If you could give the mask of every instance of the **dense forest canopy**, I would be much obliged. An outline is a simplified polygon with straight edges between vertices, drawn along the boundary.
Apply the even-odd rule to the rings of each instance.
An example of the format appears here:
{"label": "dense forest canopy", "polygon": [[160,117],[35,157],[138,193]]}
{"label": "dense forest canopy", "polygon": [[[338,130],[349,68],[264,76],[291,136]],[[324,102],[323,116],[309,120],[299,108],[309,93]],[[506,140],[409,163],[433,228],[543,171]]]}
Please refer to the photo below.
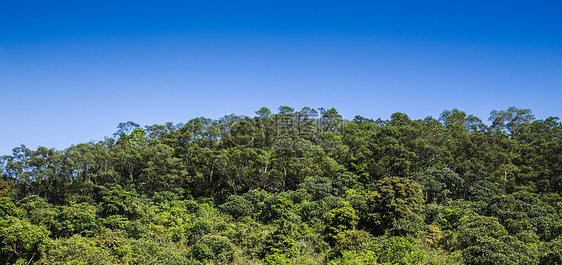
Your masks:
{"label": "dense forest canopy", "polygon": [[142,126],[131,121],[120,124],[112,138],[75,145],[61,151],[42,147],[32,150],[23,145],[0,159],[0,264],[379,264],[562,264],[562,125],[558,118],[536,119],[529,109],[510,108],[491,112],[488,125],[479,118],[457,109],[445,110],[438,119],[411,120],[405,113],[394,113],[388,121],[357,116],[352,120],[344,120],[335,109],[292,108],[282,105],[275,114],[265,107],[258,110],[255,117],[228,115],[216,120],[200,117],[184,123]]}

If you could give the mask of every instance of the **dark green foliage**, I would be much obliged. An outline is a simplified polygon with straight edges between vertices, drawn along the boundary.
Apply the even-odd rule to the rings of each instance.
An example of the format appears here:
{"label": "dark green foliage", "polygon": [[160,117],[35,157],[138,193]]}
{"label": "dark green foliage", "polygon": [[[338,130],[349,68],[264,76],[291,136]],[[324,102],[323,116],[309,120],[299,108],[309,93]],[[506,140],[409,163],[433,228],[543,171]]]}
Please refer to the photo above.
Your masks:
{"label": "dark green foliage", "polygon": [[[8,196],[10,193],[10,188],[9,184],[8,184],[4,181],[0,179],[0,198]],[[0,172],[1,174],[1,170]]]}
{"label": "dark green foliage", "polygon": [[334,189],[332,186],[332,181],[326,178],[316,177],[312,178],[308,178],[298,186],[312,196],[311,200],[320,200],[334,193]]}
{"label": "dark green foliage", "polygon": [[222,260],[227,261],[232,259],[231,255],[232,255],[233,248],[232,244],[229,239],[223,236],[213,235],[206,235],[201,238],[199,242],[195,243],[191,251],[192,256],[199,260],[211,260],[209,259],[218,260]]}
{"label": "dark green foliage", "polygon": [[537,262],[537,250],[532,246],[527,245],[513,237],[507,236],[498,238],[488,237],[480,237],[470,246],[463,250],[463,256],[468,264],[536,264]]}
{"label": "dark green foliage", "polygon": [[556,239],[546,243],[541,247],[540,252],[542,254],[540,257],[540,263],[541,265],[552,264],[558,264],[556,265],[562,264],[562,237],[560,237]]}
{"label": "dark green foliage", "polygon": [[229,214],[236,218],[253,215],[254,211],[254,206],[247,200],[244,197],[236,195],[232,195],[228,198],[226,203],[220,206],[220,207],[224,212]]}
{"label": "dark green foliage", "polygon": [[355,174],[348,171],[344,171],[343,173],[338,174],[333,178],[332,182],[332,186],[334,190],[335,195],[340,196],[344,195],[348,190],[353,189],[362,189],[363,187],[360,182],[361,178],[360,176],[355,175]]}
{"label": "dark green foliage", "polygon": [[467,199],[473,201],[487,201],[491,199],[496,196],[501,195],[505,193],[505,189],[501,183],[497,183],[485,180],[483,180],[475,183],[468,188],[468,194]]}
{"label": "dark green foliage", "polygon": [[372,180],[371,179],[368,172],[365,170],[363,166],[359,164],[359,160],[355,157],[351,157],[349,164],[347,167],[347,170],[358,176],[358,180],[362,183],[368,183]]}
{"label": "dark green foliage", "polygon": [[509,225],[508,227],[515,233],[525,230],[531,230],[541,237],[545,237],[552,234],[555,220],[556,222],[559,216],[556,214],[555,209],[541,201],[535,194],[531,194],[527,192],[517,192],[509,195],[497,196],[492,199],[484,212],[488,215],[496,216],[502,221]]}
{"label": "dark green foliage", "polygon": [[138,199],[138,194],[133,190],[125,190],[119,186],[115,186],[103,192],[102,193],[101,204],[103,208],[101,215],[103,216],[118,215],[122,215],[132,220],[138,219],[143,217],[144,213],[144,206]]}
{"label": "dark green foliage", "polygon": [[424,198],[426,203],[441,203],[450,198],[456,198],[460,197],[462,184],[462,180],[457,174],[452,171],[447,169],[441,170],[431,170],[424,172],[414,173],[410,178],[420,184],[422,188]]}

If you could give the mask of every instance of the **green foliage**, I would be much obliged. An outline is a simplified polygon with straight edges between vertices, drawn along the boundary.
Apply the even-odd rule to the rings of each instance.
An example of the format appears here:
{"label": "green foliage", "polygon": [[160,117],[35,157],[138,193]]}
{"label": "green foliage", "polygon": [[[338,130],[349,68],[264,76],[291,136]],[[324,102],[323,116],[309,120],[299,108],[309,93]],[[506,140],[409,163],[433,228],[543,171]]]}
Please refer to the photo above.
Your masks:
{"label": "green foliage", "polygon": [[281,193],[274,196],[269,196],[264,199],[263,204],[263,209],[261,213],[260,219],[267,223],[269,222],[274,223],[282,222],[283,220],[287,220],[293,223],[300,222],[300,217],[299,213],[300,211],[299,207],[292,202],[287,193]]}
{"label": "green foliage", "polygon": [[533,264],[537,264],[537,253],[534,246],[527,245],[510,236],[499,237],[501,238],[485,237],[480,237],[470,246],[463,250],[463,255],[467,263],[472,264]]}
{"label": "green foliage", "polygon": [[[540,236],[545,237],[552,234],[554,222],[559,218],[554,208],[540,200],[536,195],[525,192],[517,192],[512,194],[494,197],[486,208],[485,213],[489,215],[496,216],[505,223],[509,225],[513,233],[520,232],[524,230],[531,230],[535,232]],[[520,223],[517,223],[513,220],[516,220]]]}
{"label": "green foliage", "polygon": [[376,254],[378,251],[378,245],[371,234],[363,230],[344,230],[333,237],[333,247],[331,250],[331,256],[336,257],[335,261],[339,257],[343,257],[339,260],[348,260],[345,262],[350,262],[357,259],[361,260],[361,262],[365,262],[369,259],[373,263],[376,259]]}
{"label": "green foliage", "polygon": [[509,235],[508,234],[504,227],[498,222],[497,218],[484,216],[481,216],[474,214],[468,216],[462,217],[457,223],[458,243],[460,243],[462,247],[466,247],[475,244],[479,238],[484,237],[498,238]]}
{"label": "green foliage", "polygon": [[10,193],[10,185],[4,181],[0,179],[0,198],[8,196]]}
{"label": "green foliage", "polygon": [[505,194],[505,189],[501,183],[497,183],[485,180],[483,180],[475,183],[469,187],[467,199],[474,201],[490,201],[493,197]]}
{"label": "green foliage", "polygon": [[360,163],[358,159],[354,157],[351,157],[349,164],[347,167],[347,170],[352,173],[358,176],[358,180],[362,183],[369,183],[371,180],[369,174]]}
{"label": "green foliage", "polygon": [[129,219],[133,220],[138,219],[144,217],[144,206],[138,199],[138,195],[136,191],[132,190],[125,190],[119,186],[115,186],[110,189],[105,190],[102,194],[101,203],[103,207],[103,211],[101,213],[102,216],[119,215],[125,216]]}
{"label": "green foliage", "polygon": [[332,186],[332,181],[326,178],[317,177],[311,178],[306,178],[305,181],[300,184],[299,187],[304,190],[312,196],[311,200],[320,200],[334,193],[334,190]]}
{"label": "green foliage", "polygon": [[87,203],[81,203],[68,206],[61,206],[57,208],[57,214],[54,225],[53,233],[58,237],[69,237],[74,234],[80,234],[84,236],[92,236],[98,232],[99,228],[97,220],[97,208]]}
{"label": "green foliage", "polygon": [[0,264],[392,264],[561,264],[562,208],[562,125],[556,116],[537,121],[530,110],[511,107],[506,110],[492,111],[490,128],[479,118],[457,109],[445,110],[438,119],[413,120],[404,113],[393,113],[388,121],[357,116],[352,120],[343,120],[335,109],[303,107],[300,111],[283,105],[276,114],[262,107],[253,118],[230,115],[214,120],[202,117],[191,119],[185,123],[142,126],[133,122],[120,123],[113,138],[78,144],[60,151],[43,147],[32,150],[24,146],[14,148],[12,154],[0,158]]}
{"label": "green foliage", "polygon": [[49,243],[49,238],[50,232],[44,227],[34,225],[25,220],[21,220],[11,216],[0,221],[0,261],[5,264],[11,264],[17,261],[22,260],[28,263],[40,259],[47,248]]}
{"label": "green foliage", "polygon": [[349,202],[345,201],[341,201],[338,208],[332,209],[329,214],[329,224],[326,229],[328,240],[333,244],[339,240],[338,235],[343,232],[347,230],[353,230],[357,226],[359,218],[356,214],[355,211]]}
{"label": "green foliage", "polygon": [[14,214],[15,206],[12,201],[9,197],[0,197],[0,220],[6,218],[6,217]]}
{"label": "green foliage", "polygon": [[539,252],[543,254],[540,256],[540,263],[541,265],[552,264],[562,264],[562,237],[559,237],[556,239],[548,242],[543,245],[540,250],[541,251]]}
{"label": "green foliage", "polygon": [[[362,189],[363,186],[360,181],[362,177],[358,176],[355,174],[348,171],[344,171],[343,173],[338,174],[333,178],[332,182],[332,186],[335,191],[334,192],[336,196],[342,196],[349,190],[353,189],[357,190],[358,189]],[[367,182],[369,181],[364,181]]]}
{"label": "green foliage", "polygon": [[232,260],[232,252],[234,248],[232,244],[228,238],[223,236],[215,235],[204,235],[192,248],[191,252],[192,256],[199,260],[210,260],[208,259],[227,261]]}
{"label": "green foliage", "polygon": [[536,264],[538,256],[537,247],[533,242],[527,243],[521,241],[515,237],[509,235],[505,228],[493,217],[479,216],[474,214],[461,218],[458,222],[454,240],[453,247],[462,250],[463,257],[469,264],[489,264],[491,260],[495,264]]}
{"label": "green foliage", "polygon": [[399,264],[404,265],[423,264],[426,258],[426,254],[421,250],[419,248],[416,241],[410,237],[390,237],[384,244],[381,249],[381,253],[377,261],[383,264]]}
{"label": "green foliage", "polygon": [[397,234],[409,233],[413,231],[408,226],[412,225],[417,226],[418,220],[423,220],[417,216],[423,213],[423,200],[420,186],[412,180],[396,177],[384,178],[375,185],[374,191],[367,199],[368,206],[370,210],[369,217],[371,225],[371,230],[377,234],[383,234],[385,231]]}
{"label": "green foliage", "polygon": [[420,184],[422,188],[424,198],[426,203],[441,203],[448,200],[450,198],[459,198],[461,193],[460,192],[462,185],[462,180],[457,174],[452,171],[447,169],[441,170],[431,170],[421,173],[415,173],[409,178]]}
{"label": "green foliage", "polygon": [[150,265],[188,265],[199,264],[197,263],[189,260],[185,255],[180,252],[172,250],[164,250],[145,264]]}
{"label": "green foliage", "polygon": [[221,210],[222,210],[226,213],[229,214],[235,218],[252,215],[254,212],[254,208],[252,204],[247,200],[244,197],[236,195],[232,195],[228,198],[226,203],[220,206]]}
{"label": "green foliage", "polygon": [[113,257],[109,249],[100,246],[99,240],[88,239],[79,235],[75,235],[69,238],[60,239],[53,242],[46,254],[38,264],[117,264],[119,260],[115,257]]}
{"label": "green foliage", "polygon": [[290,264],[289,260],[284,254],[274,253],[273,254],[267,255],[265,258],[265,262],[270,265],[273,265]]}

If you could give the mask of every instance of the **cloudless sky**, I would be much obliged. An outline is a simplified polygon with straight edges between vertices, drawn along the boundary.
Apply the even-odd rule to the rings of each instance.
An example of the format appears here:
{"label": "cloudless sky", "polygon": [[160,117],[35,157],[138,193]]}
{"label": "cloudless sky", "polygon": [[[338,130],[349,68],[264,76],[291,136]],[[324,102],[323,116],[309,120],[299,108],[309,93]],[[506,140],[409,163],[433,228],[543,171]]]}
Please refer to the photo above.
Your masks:
{"label": "cloudless sky", "polygon": [[388,119],[393,112],[404,112],[415,120],[430,116],[437,118],[443,110],[457,108],[487,121],[491,110],[504,110],[511,106],[532,109],[537,118],[562,117],[562,3],[558,1],[389,1],[274,1],[56,1],[0,0],[0,155],[11,154],[11,149],[23,144],[32,149],[42,146],[62,150],[72,145],[111,136],[120,122],[132,121],[145,125],[183,122],[202,116],[215,119],[231,113],[253,116],[256,110],[266,106],[276,113],[278,106],[335,108],[349,120],[358,115],[375,119]]}

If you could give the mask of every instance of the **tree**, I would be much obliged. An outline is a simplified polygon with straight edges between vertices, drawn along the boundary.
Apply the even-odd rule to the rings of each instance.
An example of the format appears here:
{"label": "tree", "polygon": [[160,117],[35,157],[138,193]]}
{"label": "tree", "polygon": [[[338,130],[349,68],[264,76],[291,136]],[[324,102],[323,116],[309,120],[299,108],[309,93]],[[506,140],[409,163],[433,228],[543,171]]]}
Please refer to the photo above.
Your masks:
{"label": "tree", "polygon": [[13,264],[14,262],[18,262],[30,264],[33,260],[39,260],[44,252],[48,243],[50,232],[44,227],[34,225],[25,220],[21,220],[15,217],[9,217],[0,221],[0,260],[4,264]]}
{"label": "tree", "polygon": [[75,234],[80,234],[84,236],[92,236],[98,233],[99,231],[98,223],[96,222],[98,209],[94,206],[87,203],[82,203],[69,206],[61,206],[57,207],[57,214],[54,225],[53,234],[58,237],[69,237]]}
{"label": "tree", "polygon": [[460,192],[462,187],[462,179],[454,172],[448,169],[441,170],[431,170],[424,172],[418,172],[413,174],[410,178],[421,185],[424,197],[426,203],[441,203],[453,198],[459,198],[461,194]]}
{"label": "tree", "polygon": [[10,193],[10,185],[4,181],[2,180],[0,180],[0,198],[8,196]]}
{"label": "tree", "polygon": [[[424,225],[420,216],[423,212],[423,199],[420,186],[415,182],[408,179],[396,177],[391,177],[383,179],[376,184],[372,193],[367,199],[367,203],[369,208],[369,229],[376,234],[383,234],[386,232],[393,234],[400,234],[406,232],[414,231]],[[396,223],[402,225],[402,227],[395,227]],[[415,226],[413,227],[403,227],[405,226]]]}
{"label": "tree", "polygon": [[486,126],[482,122],[482,120],[477,117],[473,115],[468,115],[463,111],[456,109],[451,110],[453,111],[447,110],[443,111],[440,116],[439,121],[441,121],[446,128],[457,133],[462,131],[467,132],[485,131],[487,130]]}
{"label": "tree", "polygon": [[381,251],[378,261],[384,264],[402,264],[407,265],[422,264],[426,258],[426,256],[424,252],[420,250],[416,243],[416,242],[413,238],[395,237],[395,236],[389,238],[384,244]]}
{"label": "tree", "polygon": [[124,135],[128,135],[128,134],[136,129],[140,128],[140,125],[134,122],[130,121],[124,123],[123,122],[118,125],[118,131],[112,135],[115,137],[121,137]]}
{"label": "tree", "polygon": [[359,219],[350,203],[346,201],[341,201],[338,207],[331,210],[329,214],[329,224],[326,229],[328,241],[335,245],[340,235],[339,234],[344,232],[348,230],[353,230],[357,226]]}
{"label": "tree", "polygon": [[513,106],[505,110],[498,111],[494,109],[490,114],[489,120],[492,121],[492,127],[495,131],[500,132],[506,132],[510,134],[512,138],[516,139],[523,131],[524,127],[528,125],[533,122],[535,118],[530,109],[519,109]]}

